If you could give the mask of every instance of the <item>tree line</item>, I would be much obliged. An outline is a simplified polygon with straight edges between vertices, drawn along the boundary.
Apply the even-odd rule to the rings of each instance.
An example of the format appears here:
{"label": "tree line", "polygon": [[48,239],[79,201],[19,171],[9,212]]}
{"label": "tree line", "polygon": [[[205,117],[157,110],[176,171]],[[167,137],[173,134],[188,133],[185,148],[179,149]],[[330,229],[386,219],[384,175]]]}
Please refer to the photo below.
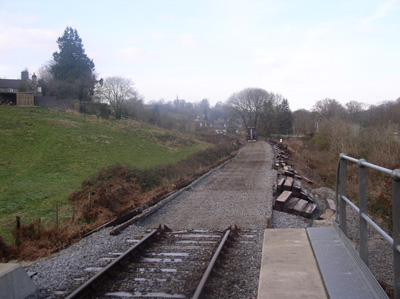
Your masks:
{"label": "tree line", "polygon": [[[282,97],[258,88],[250,88],[234,94],[224,103],[220,101],[212,107],[207,99],[194,103],[178,98],[172,101],[159,100],[144,104],[143,98],[136,89],[132,80],[118,76],[97,79],[94,61],[86,55],[82,41],[76,29],[67,26],[62,36],[58,38],[57,42],[59,50],[53,53],[51,61],[39,71],[39,82],[42,87],[43,95],[55,97],[59,99],[72,99],[82,101],[107,103],[111,109],[101,116],[111,115],[118,119],[125,115],[143,121],[159,125],[168,129],[175,129],[192,132],[195,120],[205,129],[219,123],[224,125],[230,133],[235,132],[235,128],[242,126],[248,126],[257,127],[261,133],[268,134],[276,130],[283,133],[287,133],[291,127],[291,116],[288,101]],[[249,111],[245,111],[248,104]]]}
{"label": "tree line", "polygon": [[204,124],[203,129],[222,122],[229,133],[233,133],[240,127],[255,127],[260,135],[268,137],[272,134],[280,134],[313,135],[328,121],[334,119],[363,126],[386,123],[399,124],[400,116],[400,98],[396,101],[383,103],[375,106],[369,106],[356,101],[352,101],[343,106],[335,99],[327,98],[316,102],[312,110],[301,109],[291,112],[287,99],[280,94],[272,93],[260,88],[247,88],[234,93],[223,102],[221,101],[212,107],[207,99],[195,103],[177,98],[168,102],[163,99],[145,104],[134,83],[131,79],[118,76],[112,76],[104,78],[97,78],[94,61],[86,55],[82,41],[76,29],[67,26],[62,36],[58,38],[57,42],[59,50],[53,53],[51,61],[39,71],[39,82],[42,87],[43,95],[52,96],[61,99],[76,99],[82,101],[107,103],[110,109],[101,116],[112,116],[118,119],[125,115],[169,129],[177,129],[183,131],[193,131],[194,122]]}
{"label": "tree line", "polygon": [[311,111],[300,109],[293,112],[293,130],[296,135],[312,135],[319,132],[323,126],[329,123],[344,123],[356,125],[362,128],[372,126],[376,126],[389,125],[393,126],[393,131],[397,131],[400,124],[400,98],[393,101],[386,101],[376,105],[368,105],[364,103],[355,101],[350,101],[344,105],[340,104],[336,99],[326,98],[316,102]]}

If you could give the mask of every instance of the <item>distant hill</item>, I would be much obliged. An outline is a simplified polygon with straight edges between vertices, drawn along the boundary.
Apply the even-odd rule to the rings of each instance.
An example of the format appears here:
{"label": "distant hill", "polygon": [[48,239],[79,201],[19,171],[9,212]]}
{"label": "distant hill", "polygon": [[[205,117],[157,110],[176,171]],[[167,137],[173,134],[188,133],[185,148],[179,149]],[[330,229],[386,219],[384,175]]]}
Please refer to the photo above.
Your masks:
{"label": "distant hill", "polygon": [[84,179],[104,167],[117,164],[130,165],[142,168],[179,161],[198,151],[207,148],[209,144],[191,139],[184,135],[159,129],[130,121],[105,120],[94,116],[62,112],[35,107],[0,107],[0,236],[15,223],[15,216],[22,216],[24,223],[40,217],[46,221],[46,217],[54,218],[55,205],[65,203],[69,193],[79,187]]}

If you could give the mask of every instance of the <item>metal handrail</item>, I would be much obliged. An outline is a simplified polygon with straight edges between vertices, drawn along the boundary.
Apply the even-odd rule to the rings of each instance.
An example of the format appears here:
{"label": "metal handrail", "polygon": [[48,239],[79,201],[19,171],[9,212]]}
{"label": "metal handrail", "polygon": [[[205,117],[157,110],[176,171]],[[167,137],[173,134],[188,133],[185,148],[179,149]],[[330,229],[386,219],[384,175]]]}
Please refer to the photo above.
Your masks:
{"label": "metal handrail", "polygon": [[[336,205],[339,209],[335,220],[343,232],[347,237],[347,228],[346,203],[359,214],[360,224],[360,257],[368,267],[368,235],[367,224],[371,225],[392,247],[394,260],[394,291],[396,299],[400,299],[400,169],[391,170],[368,162],[364,159],[356,159],[342,153],[339,157],[336,180]],[[393,239],[368,216],[367,207],[367,198],[366,189],[367,183],[366,179],[367,177],[366,168],[370,168],[391,176],[392,180],[392,199]],[[346,160],[358,164],[359,174],[359,208],[346,197]]]}

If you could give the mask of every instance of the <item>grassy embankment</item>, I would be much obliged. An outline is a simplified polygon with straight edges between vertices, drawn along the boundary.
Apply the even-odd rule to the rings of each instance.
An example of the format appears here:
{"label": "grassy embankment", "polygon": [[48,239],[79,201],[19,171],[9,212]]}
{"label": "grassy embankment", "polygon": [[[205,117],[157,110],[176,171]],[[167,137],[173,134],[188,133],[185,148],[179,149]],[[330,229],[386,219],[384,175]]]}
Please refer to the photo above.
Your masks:
{"label": "grassy embankment", "polygon": [[[28,223],[40,218],[43,224],[53,224],[55,219],[56,205],[66,206],[69,193],[81,187],[83,180],[105,167],[117,164],[134,166],[140,169],[145,169],[161,164],[173,163],[183,159],[196,152],[209,147],[207,143],[193,140],[181,135],[153,128],[142,128],[140,124],[129,122],[102,119],[92,116],[54,111],[35,107],[0,107],[0,234],[7,242],[11,242],[10,228],[15,226],[15,217],[20,215],[23,223]],[[70,209],[66,212],[61,209],[60,214],[71,213]]]}

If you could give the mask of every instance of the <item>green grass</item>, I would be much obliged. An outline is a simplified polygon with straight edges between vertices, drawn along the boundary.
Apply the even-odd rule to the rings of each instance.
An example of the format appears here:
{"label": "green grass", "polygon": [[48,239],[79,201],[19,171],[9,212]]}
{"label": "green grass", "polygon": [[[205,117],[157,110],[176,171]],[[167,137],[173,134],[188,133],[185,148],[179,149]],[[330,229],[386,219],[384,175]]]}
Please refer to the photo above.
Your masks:
{"label": "green grass", "polygon": [[[62,205],[66,203],[68,194],[72,191],[80,187],[83,180],[104,167],[117,164],[130,165],[140,168],[145,168],[160,164],[173,163],[209,146],[207,143],[188,141],[185,138],[174,133],[148,128],[143,128],[128,122],[112,120],[105,120],[92,116],[61,112],[35,107],[17,107],[0,107],[0,234],[9,240],[9,225],[15,221],[15,216],[21,216],[24,223],[30,222],[39,217],[43,220],[54,218],[56,204]],[[170,140],[172,135],[176,140],[186,141],[176,145],[171,142],[167,144],[160,141],[165,139],[156,138],[161,135],[168,135]]]}

